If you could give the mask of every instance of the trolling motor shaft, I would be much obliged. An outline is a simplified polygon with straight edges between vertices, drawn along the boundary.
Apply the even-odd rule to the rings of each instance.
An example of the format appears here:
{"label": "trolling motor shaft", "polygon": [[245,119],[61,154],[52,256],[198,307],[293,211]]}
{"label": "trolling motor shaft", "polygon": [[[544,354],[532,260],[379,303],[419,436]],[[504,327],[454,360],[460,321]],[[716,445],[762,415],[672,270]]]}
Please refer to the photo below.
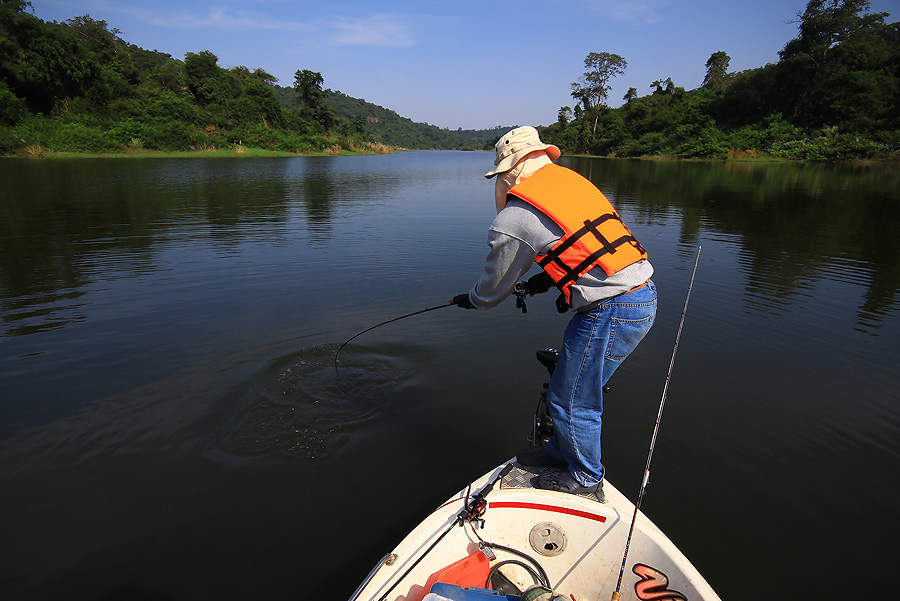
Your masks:
{"label": "trolling motor shaft", "polygon": [[[532,431],[527,440],[531,446],[541,446],[550,440],[553,436],[553,420],[550,414],[547,399],[549,387],[549,382],[545,382],[533,418]],[[536,355],[537,359],[547,370],[551,378],[559,360],[559,349],[549,347],[537,351]],[[611,387],[607,384],[602,387],[603,394],[611,392]]]}

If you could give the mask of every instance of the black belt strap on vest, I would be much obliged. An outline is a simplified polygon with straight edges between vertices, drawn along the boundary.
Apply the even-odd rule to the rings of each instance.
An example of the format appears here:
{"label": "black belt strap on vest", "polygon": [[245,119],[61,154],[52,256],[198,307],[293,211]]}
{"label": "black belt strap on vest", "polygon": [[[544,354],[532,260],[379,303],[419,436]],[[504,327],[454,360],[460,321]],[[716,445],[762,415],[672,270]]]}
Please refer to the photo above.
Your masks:
{"label": "black belt strap on vest", "polygon": [[[543,268],[553,262],[567,274],[555,284],[561,288],[570,282],[574,281],[597,260],[605,254],[613,254],[619,246],[631,242],[635,244],[637,248],[643,252],[642,248],[635,238],[631,235],[626,234],[613,241],[606,240],[597,227],[609,219],[621,220],[617,214],[605,214],[593,220],[586,220],[583,227],[575,232],[561,244],[547,253],[537,264]],[[590,255],[574,268],[567,265],[560,259],[561,255],[587,233],[591,233],[600,242],[603,247]]]}

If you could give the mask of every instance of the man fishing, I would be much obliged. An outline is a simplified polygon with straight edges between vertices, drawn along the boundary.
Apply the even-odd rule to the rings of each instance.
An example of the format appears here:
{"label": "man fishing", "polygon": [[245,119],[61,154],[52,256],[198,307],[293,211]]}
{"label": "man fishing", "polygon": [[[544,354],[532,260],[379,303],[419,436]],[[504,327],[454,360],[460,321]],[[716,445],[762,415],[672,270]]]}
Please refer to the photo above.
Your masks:
{"label": "man fishing", "polygon": [[545,446],[523,448],[516,456],[521,465],[555,467],[535,479],[536,487],[573,494],[596,493],[601,497],[604,469],[601,460],[601,433],[604,385],[651,328],[656,315],[657,291],[650,278],[653,272],[645,250],[629,231],[605,196],[587,179],[569,169],[553,164],[561,152],[556,146],[542,143],[535,127],[519,127],[508,132],[496,144],[495,168],[484,176],[489,179],[495,177],[495,198],[498,214],[489,228],[488,243],[490,248],[481,277],[470,292],[456,296],[449,303],[468,309],[486,309],[496,306],[512,293],[518,281],[536,262],[544,271],[527,280],[527,293],[545,292],[554,284],[562,293],[557,307],[575,312],[566,329],[556,368],[550,380],[547,399],[555,435]]}

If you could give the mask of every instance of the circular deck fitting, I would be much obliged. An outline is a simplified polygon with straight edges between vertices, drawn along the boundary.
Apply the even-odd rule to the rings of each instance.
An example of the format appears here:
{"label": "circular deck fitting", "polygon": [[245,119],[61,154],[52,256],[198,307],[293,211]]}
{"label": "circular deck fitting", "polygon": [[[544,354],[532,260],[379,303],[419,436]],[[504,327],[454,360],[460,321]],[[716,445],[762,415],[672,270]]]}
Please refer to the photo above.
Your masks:
{"label": "circular deck fitting", "polygon": [[538,553],[544,556],[551,557],[557,556],[564,552],[567,544],[567,537],[564,530],[560,526],[550,522],[542,522],[533,527],[529,535],[529,541],[533,549]]}

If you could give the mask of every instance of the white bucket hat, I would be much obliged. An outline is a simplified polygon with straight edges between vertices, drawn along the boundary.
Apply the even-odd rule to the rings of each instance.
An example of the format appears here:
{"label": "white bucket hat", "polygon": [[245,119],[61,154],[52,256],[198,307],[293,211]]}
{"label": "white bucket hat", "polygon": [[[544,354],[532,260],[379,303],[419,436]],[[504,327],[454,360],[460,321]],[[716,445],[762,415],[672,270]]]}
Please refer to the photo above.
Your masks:
{"label": "white bucket hat", "polygon": [[489,179],[496,175],[510,170],[522,159],[529,154],[536,151],[546,151],[551,160],[556,160],[561,154],[559,149],[555,145],[542,143],[536,128],[529,126],[524,126],[512,130],[503,136],[495,145],[496,157],[494,162],[495,168],[484,176]]}

